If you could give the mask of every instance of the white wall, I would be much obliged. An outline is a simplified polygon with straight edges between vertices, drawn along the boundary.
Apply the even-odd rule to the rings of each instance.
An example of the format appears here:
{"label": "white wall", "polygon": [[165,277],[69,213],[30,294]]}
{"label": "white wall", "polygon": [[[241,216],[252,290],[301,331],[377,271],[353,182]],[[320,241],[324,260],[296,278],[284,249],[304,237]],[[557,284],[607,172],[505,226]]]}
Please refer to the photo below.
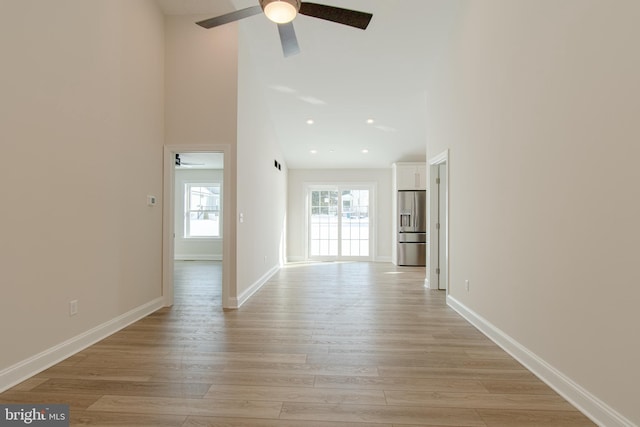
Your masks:
{"label": "white wall", "polygon": [[376,261],[391,261],[392,217],[392,169],[388,169],[293,169],[289,171],[288,188],[289,195],[288,210],[288,223],[287,257],[289,261],[303,260],[305,256],[305,217],[306,213],[305,196],[306,183],[376,183],[376,208],[375,212],[376,224],[376,245],[373,256]]}
{"label": "white wall", "polygon": [[[637,330],[640,320],[640,274],[637,266],[640,208],[638,195],[640,146],[640,48],[640,3],[635,0],[598,1],[594,0],[534,1],[489,0],[480,2],[451,2],[456,15],[448,37],[444,37],[429,76],[428,158],[450,147],[450,296],[489,322],[619,414],[640,425],[637,386],[640,382],[640,342]],[[464,279],[470,279],[470,292],[465,291]]]}
{"label": "white wall", "polygon": [[[223,180],[223,170],[209,169],[175,169],[175,204],[174,217],[175,221],[174,228],[175,232],[174,249],[174,256],[176,260],[222,260],[222,238],[225,236],[206,238],[202,237],[196,238],[185,238],[184,219],[185,184],[216,182],[222,184]],[[220,230],[222,234],[222,224],[224,219],[221,213]]]}
{"label": "white wall", "polygon": [[[165,140],[167,145],[175,146],[210,145],[230,145],[230,155],[225,155],[224,168],[235,178],[236,172],[237,117],[238,32],[237,25],[231,24],[207,30],[194,24],[205,17],[186,15],[165,17],[166,44],[165,79],[166,97],[166,113]],[[225,200],[229,205],[230,214],[227,219],[231,252],[235,254],[236,221],[231,219],[236,217],[236,179],[228,183],[230,191],[226,193]],[[236,298],[236,256],[224,260],[224,268],[230,284],[229,298]],[[220,14],[234,9],[230,2],[220,1],[215,4],[220,8]]]}
{"label": "white wall", "polygon": [[[234,259],[225,261],[225,267],[230,269],[230,297],[233,303],[240,303],[258,286],[262,279],[280,265],[286,207],[286,165],[278,172],[273,166],[274,158],[284,163],[256,82],[253,76],[247,48],[239,45],[237,23],[206,30],[193,24],[203,16],[167,16],[166,21],[167,50],[166,55],[166,91],[167,95],[166,116],[166,143],[170,145],[191,144],[230,144],[232,149],[231,156],[225,157],[225,169],[229,167],[234,178],[231,187],[233,194],[229,195],[232,213],[226,220],[232,225],[231,235]],[[220,2],[221,13],[234,9],[227,2]],[[238,215],[242,211],[245,221],[239,224]]]}
{"label": "white wall", "polygon": [[[283,263],[285,247],[285,226],[287,202],[287,170],[263,96],[258,77],[249,55],[249,41],[245,40],[241,32],[239,49],[238,102],[238,131],[237,154],[238,159],[237,182],[237,213],[243,215],[243,222],[237,224],[237,257],[238,261],[237,282],[238,296],[241,302]],[[283,165],[279,171],[273,166],[276,160]]]}
{"label": "white wall", "polygon": [[[105,0],[101,1],[61,0],[53,2],[33,0],[7,0],[0,2],[0,51],[2,55],[2,77],[0,81],[0,140],[4,165],[0,166],[1,226],[0,265],[0,334],[3,344],[0,353],[0,371],[102,324],[161,296],[161,251],[162,209],[146,206],[146,195],[162,195],[162,147],[163,143],[164,67],[163,18],[154,1]],[[69,300],[79,300],[78,315],[69,317]]]}
{"label": "white wall", "polygon": [[[208,30],[194,24],[203,16],[184,15],[180,16],[165,16],[166,30],[166,143],[170,145],[183,144],[231,144],[235,146],[237,135],[237,80],[238,32],[236,24],[225,25]],[[220,1],[221,11],[228,11],[223,6],[226,2]]]}

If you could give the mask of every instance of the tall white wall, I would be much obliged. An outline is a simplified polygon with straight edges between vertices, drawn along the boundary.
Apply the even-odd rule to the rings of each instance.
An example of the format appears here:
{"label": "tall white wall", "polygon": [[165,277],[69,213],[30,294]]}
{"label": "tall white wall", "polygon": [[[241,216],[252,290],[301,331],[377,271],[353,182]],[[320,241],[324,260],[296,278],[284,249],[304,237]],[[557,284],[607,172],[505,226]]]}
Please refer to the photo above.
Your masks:
{"label": "tall white wall", "polygon": [[[166,96],[166,113],[165,140],[167,145],[229,145],[231,152],[224,158],[224,167],[234,178],[236,173],[238,57],[238,31],[236,23],[207,30],[198,26],[194,23],[209,16],[180,15],[182,16],[167,16],[165,20],[166,42],[165,80]],[[231,212],[230,218],[225,218],[229,223],[230,235],[222,237],[228,239],[233,252],[235,252],[236,214],[236,178],[228,183],[231,191],[226,193],[225,200]],[[224,267],[230,283],[229,298],[236,298],[236,257],[224,261]],[[220,7],[219,14],[235,10],[228,1],[218,1],[215,6]]]}
{"label": "tall white wall", "polygon": [[[224,220],[232,224],[232,251],[235,255],[233,260],[225,261],[225,267],[229,267],[231,287],[230,298],[237,302],[267,274],[279,265],[283,249],[284,221],[286,206],[286,165],[278,172],[273,166],[274,159],[283,160],[278,145],[253,74],[247,48],[240,45],[238,24],[230,24],[205,31],[193,23],[206,17],[200,16],[166,16],[166,97],[166,143],[170,145],[191,144],[230,144],[232,149],[231,158],[225,158],[225,168],[231,168],[233,179],[229,201],[232,205],[232,215]],[[228,2],[219,2],[220,14],[234,9]],[[239,213],[243,213],[244,221],[239,223]]]}
{"label": "tall white wall", "polygon": [[[207,30],[195,24],[203,16],[195,15],[180,15],[178,16],[166,16],[166,129],[166,143],[170,145],[189,144],[231,144],[235,147],[237,136],[237,114],[238,30],[236,24],[226,25]],[[220,13],[225,13],[234,9],[230,4],[225,7],[226,1],[219,1]],[[225,158],[225,167],[229,160]]]}
{"label": "tall white wall", "polygon": [[[640,272],[636,263],[640,238],[640,201],[638,197],[640,145],[640,48],[640,3],[634,0],[598,1],[594,0],[534,1],[489,0],[450,3],[457,8],[448,37],[443,37],[429,76],[428,158],[450,148],[450,295],[634,424],[640,424],[637,386],[640,382],[638,326],[640,322]],[[465,291],[464,280],[470,280],[470,292]]]}
{"label": "tall white wall", "polygon": [[392,241],[392,169],[383,169],[293,169],[289,170],[288,189],[289,193],[288,212],[288,222],[287,256],[289,260],[302,260],[305,256],[305,235],[307,231],[305,227],[306,206],[305,197],[305,188],[308,183],[333,183],[337,184],[348,183],[374,183],[376,188],[375,207],[376,228],[375,226],[376,240],[373,256],[375,261],[391,261]]}
{"label": "tall white wall", "polygon": [[[237,154],[238,161],[237,180],[237,214],[244,216],[241,223],[237,217],[237,257],[238,261],[237,280],[238,297],[246,297],[283,263],[285,250],[285,227],[287,203],[287,169],[263,96],[257,72],[251,61],[249,41],[244,39],[241,32],[239,52],[238,79],[238,131]],[[280,171],[274,167],[274,160],[282,164]]]}
{"label": "tall white wall", "polygon": [[[0,83],[0,140],[3,162],[0,172],[0,235],[0,332],[1,338],[0,371],[160,297],[161,293],[161,263],[162,209],[146,206],[146,195],[162,195],[162,161],[164,97],[164,41],[163,16],[152,0],[61,0],[53,2],[32,0],[8,0],[0,2],[0,50],[2,57],[2,77]],[[69,317],[69,300],[78,299],[79,314]]]}

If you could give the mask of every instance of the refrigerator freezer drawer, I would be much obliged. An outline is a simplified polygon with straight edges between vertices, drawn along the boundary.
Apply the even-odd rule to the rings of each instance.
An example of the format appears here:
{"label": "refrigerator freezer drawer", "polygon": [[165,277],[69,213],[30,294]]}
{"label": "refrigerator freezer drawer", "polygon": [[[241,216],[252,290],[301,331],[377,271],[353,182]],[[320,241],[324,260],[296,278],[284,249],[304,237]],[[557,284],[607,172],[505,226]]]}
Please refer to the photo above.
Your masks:
{"label": "refrigerator freezer drawer", "polygon": [[426,266],[426,243],[398,243],[398,265],[403,266]]}

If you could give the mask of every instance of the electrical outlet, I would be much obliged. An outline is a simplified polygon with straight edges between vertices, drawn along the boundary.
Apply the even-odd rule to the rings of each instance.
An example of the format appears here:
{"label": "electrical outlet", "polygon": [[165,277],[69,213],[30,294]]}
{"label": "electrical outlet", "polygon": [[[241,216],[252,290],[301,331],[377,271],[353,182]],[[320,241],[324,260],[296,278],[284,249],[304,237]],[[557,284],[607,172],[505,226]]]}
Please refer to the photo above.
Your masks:
{"label": "electrical outlet", "polygon": [[465,280],[465,287],[467,292],[469,292],[470,288],[469,280]]}
{"label": "electrical outlet", "polygon": [[72,316],[76,315],[78,312],[78,300],[73,300],[69,302],[69,315]]}

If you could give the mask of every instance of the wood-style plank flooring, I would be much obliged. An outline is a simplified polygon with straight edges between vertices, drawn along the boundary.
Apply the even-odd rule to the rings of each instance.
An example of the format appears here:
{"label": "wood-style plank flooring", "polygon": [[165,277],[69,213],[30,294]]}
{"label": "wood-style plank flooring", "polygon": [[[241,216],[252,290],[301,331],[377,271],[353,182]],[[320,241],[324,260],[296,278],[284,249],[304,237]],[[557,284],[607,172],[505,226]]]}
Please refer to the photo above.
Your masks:
{"label": "wood-style plank flooring", "polygon": [[1,403],[70,403],[72,425],[113,426],[310,427],[505,426],[592,426],[589,420],[445,305],[444,292],[426,290],[423,285],[425,274],[422,268],[400,268],[386,263],[333,263],[291,264],[281,270],[238,311],[222,311],[220,301],[219,262],[177,262],[175,306],[157,312],[0,395]]}

